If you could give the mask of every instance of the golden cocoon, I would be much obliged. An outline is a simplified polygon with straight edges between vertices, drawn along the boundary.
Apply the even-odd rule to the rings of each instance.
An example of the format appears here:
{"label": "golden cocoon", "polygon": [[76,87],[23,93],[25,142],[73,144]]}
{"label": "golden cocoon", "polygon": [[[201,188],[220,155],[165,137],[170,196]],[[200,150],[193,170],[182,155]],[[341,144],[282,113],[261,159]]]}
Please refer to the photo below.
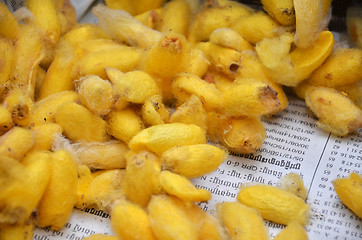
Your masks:
{"label": "golden cocoon", "polygon": [[240,66],[241,61],[240,56],[240,52],[231,48],[226,47],[215,44],[211,42],[201,42],[196,45],[196,47],[202,50],[205,54],[207,58],[210,62],[212,67],[216,69],[216,70],[229,76],[232,77],[236,74]]}
{"label": "golden cocoon", "polygon": [[13,125],[13,122],[11,114],[7,108],[2,105],[0,105],[0,136],[2,135],[11,129]]}
{"label": "golden cocoon", "polygon": [[194,145],[176,146],[164,152],[161,156],[162,168],[184,176],[188,178],[193,178],[198,177],[211,172],[217,169],[220,164],[226,159],[228,153],[220,148],[207,144],[192,144]]}
{"label": "golden cocoon", "polygon": [[120,98],[126,101],[138,104],[145,103],[146,99],[154,95],[159,95],[161,92],[157,83],[149,74],[143,71],[138,70],[134,70],[124,74],[120,72],[118,75],[113,74],[108,76],[112,83],[113,88]]}
{"label": "golden cocoon", "polygon": [[205,130],[206,130],[206,112],[202,102],[201,102],[200,98],[195,95],[191,95],[182,105],[178,106],[174,112],[172,113],[170,121],[173,122],[179,122],[189,124],[194,124]]}
{"label": "golden cocoon", "polygon": [[207,128],[209,137],[215,141],[219,141],[230,150],[239,153],[252,153],[256,151],[263,143],[267,135],[264,125],[259,117],[229,117],[213,112],[207,113]]}
{"label": "golden cocoon", "polygon": [[123,42],[127,43],[128,45],[135,46],[141,48],[149,48],[156,44],[162,36],[163,34],[144,25],[139,21],[124,10],[114,10],[106,7],[105,5],[99,4],[92,9],[92,13],[97,17],[100,26],[104,31],[108,35],[113,39]]}
{"label": "golden cocoon", "polygon": [[285,175],[279,180],[278,187],[285,191],[289,192],[301,198],[301,199],[306,200],[308,195],[308,192],[305,186],[301,175],[294,173],[290,173]]}
{"label": "golden cocoon", "polygon": [[294,7],[293,0],[282,0],[284,1],[276,0],[262,0],[263,7],[266,12],[274,19],[280,24],[286,26],[294,25],[296,20],[295,17],[295,12]]}
{"label": "golden cocoon", "polygon": [[361,109],[362,109],[362,81],[359,81],[354,84],[343,86],[336,89],[340,91],[344,94],[357,106]]}
{"label": "golden cocoon", "polygon": [[126,164],[126,160],[125,155],[129,150],[128,146],[124,143],[116,140],[104,142],[81,142],[75,143],[71,145],[72,152],[75,156],[79,164],[85,165],[91,169],[108,169],[125,168]]}
{"label": "golden cocoon", "polygon": [[77,182],[78,178],[77,173],[77,168],[74,159],[69,153],[64,150],[59,150],[51,154],[51,160],[50,177],[49,182],[37,208],[37,225],[41,227],[50,226],[51,229],[57,230],[61,229],[68,220],[72,212],[76,199]]}
{"label": "golden cocoon", "polygon": [[53,123],[49,122],[51,123],[46,123],[41,125],[37,125],[31,128],[35,135],[35,143],[33,147],[33,150],[51,150],[55,137],[62,134],[63,130],[61,126],[59,124]]}
{"label": "golden cocoon", "polygon": [[109,134],[118,139],[128,144],[130,140],[141,131],[144,129],[143,124],[139,115],[133,108],[127,108],[119,111],[114,110],[109,113],[106,118],[107,124],[107,130]]}
{"label": "golden cocoon", "polygon": [[172,78],[176,74],[185,71],[188,64],[190,53],[190,48],[189,44],[186,39],[182,34],[171,33],[167,33],[154,45],[146,52],[140,64],[140,69],[145,71],[152,75],[157,76],[161,78],[168,79]]}
{"label": "golden cocoon", "polygon": [[209,38],[209,42],[220,46],[233,49],[237,51],[253,50],[253,46],[247,41],[237,32],[233,29],[224,27],[225,28],[219,28],[215,30],[211,33]]}
{"label": "golden cocoon", "polygon": [[264,224],[263,220],[259,213],[255,209],[246,206],[237,202],[223,202],[216,205],[217,213],[218,217],[226,229],[229,236],[234,240],[240,239],[261,240],[265,240],[269,239],[268,231]]}
{"label": "golden cocoon", "polygon": [[340,178],[335,179],[333,182],[334,189],[341,201],[353,212],[359,217],[361,218],[362,216],[362,176],[356,173],[351,173],[348,177]]}
{"label": "golden cocoon", "polygon": [[164,124],[152,126],[143,130],[133,137],[129,143],[130,150],[139,151],[143,149],[146,149],[160,155],[167,150],[175,146],[191,145],[196,144],[206,144],[206,136],[204,130],[197,126],[193,124],[175,123],[167,123],[169,124]]}
{"label": "golden cocoon", "polygon": [[130,240],[154,240],[156,239],[151,228],[151,224],[150,220],[146,211],[138,205],[131,202],[127,200],[123,199],[118,201],[113,205],[111,215],[111,224],[113,232],[121,239]]}
{"label": "golden cocoon", "polygon": [[354,84],[362,79],[362,49],[354,48],[343,48],[341,49],[336,49],[326,60],[322,65],[313,72],[308,81],[313,85],[328,87],[334,88],[339,87],[346,85]]}
{"label": "golden cocoon", "polygon": [[6,133],[0,137],[0,154],[6,156],[13,158],[20,161],[29,150],[31,150],[34,145],[35,141],[35,136],[33,131],[32,130],[20,127],[14,127]]}
{"label": "golden cocoon", "polygon": [[346,15],[346,21],[347,29],[349,36],[354,43],[357,47],[362,48],[362,21],[361,10],[362,10],[361,6],[355,5],[347,8]]}
{"label": "golden cocoon", "polygon": [[135,18],[141,22],[144,25],[152,29],[155,29],[158,25],[160,22],[161,18],[162,8],[156,8],[158,9],[153,9],[143,13],[139,14],[133,17]]}
{"label": "golden cocoon", "polygon": [[202,9],[196,16],[194,20],[189,29],[188,38],[191,43],[194,43],[208,40],[211,33],[216,29],[230,26],[241,17],[250,15],[253,11],[252,9],[238,2],[228,1],[224,1],[221,7],[217,3],[210,7]]}
{"label": "golden cocoon", "polygon": [[360,108],[356,106],[353,102],[344,95],[335,89],[322,87],[311,87],[307,89],[305,95],[305,100],[306,104],[311,110],[318,118],[318,126],[325,130],[334,134],[344,136],[350,133],[358,130],[362,125],[362,112]]}
{"label": "golden cocoon", "polygon": [[12,78],[10,86],[11,89],[21,89],[26,95],[32,99],[34,95],[34,91],[36,82],[36,72],[39,67],[40,62],[44,56],[44,42],[42,30],[36,26],[31,24],[21,24],[19,29],[19,33],[16,40],[15,45],[15,60],[12,71],[11,76]]}
{"label": "golden cocoon", "polygon": [[5,240],[21,239],[22,240],[32,240],[33,235],[34,225],[32,219],[30,219],[24,224],[0,224],[0,239]]}
{"label": "golden cocoon", "polygon": [[96,75],[104,79],[106,78],[105,68],[110,67],[118,69],[122,71],[127,72],[135,69],[138,65],[140,61],[144,51],[140,49],[119,44],[118,46],[114,46],[106,49],[88,52],[77,61],[74,66],[72,72],[73,79],[78,79],[81,77],[89,75]]}
{"label": "golden cocoon", "polygon": [[[9,81],[9,77],[14,63],[15,61],[15,49],[10,39],[2,38],[1,36],[0,41],[0,53],[2,57],[1,62],[2,68],[1,66],[0,73],[0,84],[3,84]],[[5,24],[0,19],[1,25]],[[2,8],[0,4],[0,13]]]}
{"label": "golden cocoon", "polygon": [[198,232],[196,227],[192,221],[189,218],[186,212],[179,206],[178,199],[174,199],[165,195],[153,195],[150,202],[147,207],[148,212],[151,223],[151,227],[157,239],[164,240],[168,239],[187,240],[198,240]]}
{"label": "golden cocoon", "polygon": [[83,23],[78,25],[68,32],[63,36],[64,40],[66,41],[73,46],[77,46],[79,44],[91,39],[110,39],[110,38],[99,26],[92,24],[87,23]]}
{"label": "golden cocoon", "polygon": [[266,82],[255,79],[242,79],[233,82],[223,93],[223,101],[224,109],[222,110],[226,115],[235,116],[258,116],[272,113],[279,108],[280,104],[277,96],[277,92]]}
{"label": "golden cocoon", "polygon": [[66,102],[59,106],[55,114],[56,123],[62,127],[64,131],[64,135],[73,141],[81,141],[81,140],[89,142],[95,141],[102,142],[109,140],[110,137],[107,132],[107,125],[105,121],[97,115],[89,110],[85,107],[74,102]]}
{"label": "golden cocoon", "polygon": [[297,240],[309,240],[308,235],[304,227],[299,223],[295,221],[291,221],[282,231],[280,231],[274,239],[275,240],[286,240],[290,239]]}
{"label": "golden cocoon", "polygon": [[32,113],[34,104],[32,99],[23,91],[19,89],[14,89],[16,90],[13,90],[6,96],[4,100],[4,104],[12,115],[13,122],[18,125],[23,127],[27,127],[30,126],[31,122]]}
{"label": "golden cocoon", "polygon": [[286,225],[293,221],[296,221],[305,227],[308,224],[310,207],[305,202],[305,201],[298,197],[293,194],[272,186],[267,185],[257,184],[258,185],[245,186],[241,188],[237,197],[237,201],[249,207],[254,208],[259,211],[262,217],[267,220]]}
{"label": "golden cocoon", "polygon": [[7,179],[11,181],[5,186],[0,195],[0,202],[2,210],[0,217],[0,222],[14,224],[25,224],[38,204],[47,186],[50,175],[50,157],[48,152],[39,152],[35,151],[28,154],[22,161],[24,168],[20,168],[9,161],[7,167],[14,167],[13,171],[17,174],[23,174],[20,178]]}
{"label": "golden cocoon", "polygon": [[166,123],[170,121],[170,112],[163,103],[162,100],[162,96],[160,95],[154,95],[148,98],[147,98],[141,109],[141,115],[143,120],[147,126],[151,126]]}
{"label": "golden cocoon", "polygon": [[87,237],[81,238],[84,240],[118,240],[118,238],[117,237],[105,234],[93,234]]}
{"label": "golden cocoon", "polygon": [[125,170],[114,169],[112,170],[105,170],[99,171],[92,173],[92,180],[88,186],[88,188],[83,197],[84,201],[83,204],[89,207],[96,207],[100,209],[105,210],[109,209],[115,201],[125,198],[123,186],[123,182],[125,178]]}
{"label": "golden cocoon", "polygon": [[79,97],[81,104],[85,106],[90,110],[100,116],[105,115],[110,112],[114,104],[114,95],[112,86],[110,82],[102,79],[97,76],[87,76],[87,77],[80,79],[80,84],[78,90]]}
{"label": "golden cocoon", "polygon": [[171,31],[175,33],[186,35],[188,28],[191,15],[191,10],[187,1],[185,0],[172,0],[174,1],[167,2],[162,8],[159,25],[157,26],[157,30],[161,32],[167,32]]}
{"label": "golden cocoon", "polygon": [[203,51],[201,49],[194,47],[192,47],[190,53],[189,62],[184,71],[197,76],[201,78],[207,71],[210,65],[210,63],[207,58]]}
{"label": "golden cocoon", "polygon": [[60,24],[58,16],[55,2],[51,0],[25,0],[24,4],[32,13],[36,19],[35,23],[43,30],[47,38],[51,43],[55,44],[59,40],[60,34]]}
{"label": "golden cocoon", "polygon": [[0,35],[7,38],[14,39],[16,38],[19,30],[18,29],[18,23],[14,16],[12,14],[4,3],[0,3]]}
{"label": "golden cocoon", "polygon": [[66,102],[74,102],[78,101],[78,94],[73,91],[60,91],[62,92],[55,93],[50,95],[43,99],[36,102],[35,102],[33,111],[32,116],[32,122],[36,127],[36,125],[40,125],[46,123],[55,123],[55,114],[59,106]]}
{"label": "golden cocoon", "polygon": [[126,173],[123,186],[126,196],[133,202],[143,207],[146,207],[153,193],[159,193],[160,191],[159,177],[161,169],[161,165],[159,159],[152,153],[145,151],[141,151],[137,153],[131,152],[125,157],[127,158]]}
{"label": "golden cocoon", "polygon": [[313,45],[319,34],[323,29],[327,27],[331,16],[330,10],[330,6],[332,1],[328,0],[323,1],[305,0],[295,0],[293,1],[295,12],[296,22],[296,26],[295,45],[300,48],[307,48]]}
{"label": "golden cocoon", "polygon": [[192,95],[198,96],[203,103],[206,110],[211,110],[220,109],[222,106],[222,95],[220,91],[216,88],[215,84],[207,82],[195,75],[189,74],[186,73],[178,76],[172,80],[171,87],[171,91],[174,97],[181,103],[186,102],[188,98]]}
{"label": "golden cocoon", "polygon": [[240,18],[236,21],[229,27],[239,33],[242,37],[250,43],[255,44],[265,38],[271,38],[277,35],[277,31],[280,26],[267,14],[261,11],[247,16],[245,16]]}
{"label": "golden cocoon", "polygon": [[162,189],[168,194],[176,197],[182,200],[200,202],[207,201],[211,199],[211,194],[208,190],[204,189],[198,189],[185,177],[178,174],[167,171],[161,171],[160,176],[160,184]]}

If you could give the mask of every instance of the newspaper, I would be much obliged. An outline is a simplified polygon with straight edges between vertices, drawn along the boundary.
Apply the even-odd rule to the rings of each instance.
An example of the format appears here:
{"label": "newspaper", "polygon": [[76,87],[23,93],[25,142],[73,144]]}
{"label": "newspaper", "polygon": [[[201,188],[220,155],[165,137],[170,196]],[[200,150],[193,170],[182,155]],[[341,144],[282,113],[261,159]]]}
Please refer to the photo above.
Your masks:
{"label": "newspaper", "polygon": [[[362,240],[362,221],[346,207],[342,203],[335,192],[332,183],[334,179],[347,176],[352,172],[362,174],[362,130],[358,133],[345,137],[338,137],[320,130],[317,126],[317,120],[306,107],[304,101],[289,95],[289,106],[282,112],[272,117],[263,119],[267,132],[267,137],[262,147],[252,154],[238,154],[232,153],[217,170],[192,181],[196,187],[207,189],[212,193],[212,200],[200,204],[201,208],[210,213],[214,212],[216,203],[226,201],[235,201],[240,187],[243,183],[261,183],[276,186],[281,177],[292,172],[297,173],[301,175],[308,190],[308,197],[307,202],[311,207],[311,216],[309,224],[306,228],[308,233],[309,239],[314,240],[334,239],[341,240]],[[45,228],[35,228],[33,240],[59,240],[64,239],[77,240],[95,233],[100,233],[113,235],[110,225],[110,217],[108,213],[93,208],[75,209],[68,222],[63,229],[56,231]],[[96,1],[89,0],[85,1],[72,0],[76,9],[78,20],[82,22],[95,22],[94,18],[88,10]],[[272,239],[284,226],[273,222],[265,221]],[[10,10],[14,11],[23,5],[23,1],[1,1],[6,3]]]}

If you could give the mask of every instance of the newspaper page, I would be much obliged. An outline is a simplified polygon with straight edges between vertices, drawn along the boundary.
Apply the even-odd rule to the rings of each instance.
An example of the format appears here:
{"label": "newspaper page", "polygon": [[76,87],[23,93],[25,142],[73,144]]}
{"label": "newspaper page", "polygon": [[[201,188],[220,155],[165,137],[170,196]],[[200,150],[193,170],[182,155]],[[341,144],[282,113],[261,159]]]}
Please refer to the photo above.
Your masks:
{"label": "newspaper page", "polygon": [[[262,147],[252,154],[236,154],[231,152],[229,156],[217,170],[207,175],[191,180],[196,187],[207,189],[212,193],[212,200],[200,204],[201,208],[211,213],[215,212],[215,206],[218,202],[229,201],[235,201],[240,187],[246,183],[261,183],[276,186],[281,177],[291,172],[301,174],[308,191],[307,203],[311,206],[311,215],[309,224],[306,228],[308,233],[309,239],[314,240],[334,239],[339,240],[362,240],[362,221],[341,203],[333,188],[332,181],[337,178],[347,176],[352,172],[362,174],[362,132],[346,137],[336,137],[319,129],[316,124],[317,120],[306,107],[304,101],[289,95],[289,107],[282,112],[269,118],[262,119],[267,131],[267,137]],[[33,240],[59,240],[63,239],[78,240],[95,233],[101,233],[113,235],[110,225],[110,215],[104,211],[92,208],[74,209],[68,222],[63,229],[56,231],[45,228],[35,228]],[[72,1],[77,11],[78,21],[95,23],[95,20],[89,10],[97,1],[88,0],[84,1]],[[265,221],[272,239],[284,226],[273,222]],[[22,0],[1,1],[7,5],[12,12],[24,5]]]}
{"label": "newspaper page", "polygon": [[[341,203],[333,188],[332,181],[338,177],[346,177],[352,172],[362,174],[362,134],[357,134],[342,138],[331,135],[317,128],[316,120],[309,111],[302,100],[289,96],[290,104],[283,112],[264,120],[268,135],[262,147],[253,154],[231,154],[217,170],[207,175],[192,180],[196,187],[207,189],[212,193],[212,200],[200,204],[201,208],[209,212],[214,212],[216,203],[226,201],[235,201],[240,187],[246,183],[261,183],[276,186],[281,177],[288,173],[297,173],[301,175],[308,190],[308,197],[307,202],[311,207],[311,213],[310,222],[306,229],[310,240],[320,239],[357,240],[362,240],[362,221]],[[48,229],[36,229],[34,233],[34,240],[54,240],[67,239],[76,240],[95,233],[101,233],[112,234],[109,215],[101,210],[84,208],[86,209],[75,209],[69,221],[61,231],[52,231]],[[275,236],[284,226],[266,220],[265,225],[269,228],[271,238]]]}

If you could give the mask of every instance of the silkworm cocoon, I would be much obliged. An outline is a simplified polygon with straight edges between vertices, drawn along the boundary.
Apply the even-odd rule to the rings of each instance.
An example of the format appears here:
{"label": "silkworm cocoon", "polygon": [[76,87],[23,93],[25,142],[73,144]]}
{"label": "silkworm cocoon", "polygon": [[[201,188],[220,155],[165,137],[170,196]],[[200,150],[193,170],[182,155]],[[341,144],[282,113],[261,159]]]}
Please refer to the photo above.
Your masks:
{"label": "silkworm cocoon", "polygon": [[154,45],[146,52],[140,64],[140,68],[145,71],[152,75],[157,76],[163,79],[169,79],[173,77],[178,73],[182,72],[185,70],[189,60],[190,50],[189,44],[184,36],[180,34],[171,33],[167,33]]}
{"label": "silkworm cocoon", "polygon": [[215,30],[219,28],[225,27],[229,27],[236,21],[241,17],[251,15],[253,12],[253,10],[247,6],[238,2],[228,1],[224,1],[223,3],[219,2],[201,10],[196,16],[195,19],[190,27],[188,35],[188,39],[193,43],[204,41],[208,40],[211,33]]}
{"label": "silkworm cocoon", "polygon": [[290,173],[285,175],[280,179],[278,187],[285,191],[289,192],[299,197],[304,200],[308,199],[307,198],[308,193],[306,188],[304,185],[303,179],[302,179],[301,175],[294,173]]}
{"label": "silkworm cocoon", "polygon": [[55,116],[56,122],[63,128],[65,136],[74,141],[79,141],[83,140],[89,142],[95,141],[102,142],[106,141],[110,139],[110,137],[107,133],[106,122],[97,115],[89,110],[85,107],[74,102],[64,102],[56,111]]}
{"label": "silkworm cocoon", "polygon": [[189,99],[188,99],[173,112],[171,116],[170,122],[179,122],[187,124],[194,124],[200,127],[201,128],[206,130],[206,112],[202,102],[201,102],[200,98],[195,95],[191,95]]}
{"label": "silkworm cocoon", "polygon": [[197,43],[196,47],[201,49],[205,54],[207,58],[210,62],[212,67],[218,71],[225,74],[230,77],[234,77],[238,70],[241,64],[240,53],[239,51],[209,42]]}
{"label": "silkworm cocoon", "polygon": [[79,164],[85,165],[91,169],[108,169],[125,168],[126,164],[126,160],[125,156],[129,149],[127,145],[121,141],[113,140],[114,141],[100,142],[80,142],[72,144],[71,146],[73,153],[76,157]]}
{"label": "silkworm cocoon", "polygon": [[50,226],[51,229],[56,230],[61,229],[68,220],[72,212],[76,200],[77,180],[78,180],[77,169],[73,158],[66,150],[59,150],[51,154],[51,166],[49,183],[37,207],[37,226],[44,227]]}
{"label": "silkworm cocoon", "polygon": [[118,240],[118,238],[117,237],[105,234],[93,234],[87,237],[81,239],[85,240]]}
{"label": "silkworm cocoon", "polygon": [[62,127],[58,124],[54,123],[46,123],[44,124],[35,126],[31,128],[35,135],[35,143],[33,147],[33,150],[51,150],[54,138],[58,135],[61,135],[63,131]]}
{"label": "silkworm cocoon", "polygon": [[140,49],[119,44],[117,47],[109,47],[111,48],[101,50],[88,52],[77,61],[74,66],[72,72],[73,79],[78,79],[84,76],[91,75],[97,75],[103,79],[107,78],[106,77],[105,67],[112,67],[120,70],[126,72],[133,70],[137,67],[143,54],[143,50]]}
{"label": "silkworm cocoon", "polygon": [[157,239],[164,240],[168,239],[183,240],[198,240],[198,232],[196,227],[187,215],[187,213],[175,203],[173,199],[164,195],[153,195],[150,202],[147,207],[151,224],[152,229]]}
{"label": "silkworm cocoon", "polygon": [[161,17],[159,25],[157,26],[157,30],[161,32],[165,32],[166,33],[170,31],[181,34],[186,35],[188,28],[191,15],[190,8],[188,2],[183,0],[175,0],[165,4],[162,8]]}
{"label": "silkworm cocoon", "polygon": [[1,22],[0,27],[0,35],[6,37],[6,38],[15,39],[17,36],[19,29],[17,20],[15,18],[4,3],[0,3],[0,17],[1,15],[0,22]]}
{"label": "silkworm cocoon", "polygon": [[279,24],[274,21],[269,15],[261,11],[241,18],[229,27],[237,32],[246,40],[251,44],[255,44],[265,38],[269,38],[273,37],[277,35],[277,29],[279,28]]}
{"label": "silkworm cocoon", "polygon": [[326,131],[334,133],[334,134],[343,136],[358,130],[362,125],[362,112],[360,108],[356,106],[353,102],[340,92],[336,90],[331,88],[321,87],[311,87],[306,89],[305,96],[305,100],[306,104],[311,110],[318,118],[318,126]]}
{"label": "silkworm cocoon", "polygon": [[18,125],[23,127],[27,127],[30,126],[31,122],[33,108],[34,104],[32,99],[28,96],[21,90],[20,89],[16,89],[12,91],[5,97],[4,102],[4,104],[7,108],[11,114],[14,123]]}
{"label": "silkworm cocoon", "polygon": [[271,0],[262,0],[263,7],[266,12],[274,19],[280,24],[286,26],[294,25],[296,20],[295,18],[295,14],[294,5],[292,0],[283,1]]}
{"label": "silkworm cocoon", "polygon": [[160,178],[160,184],[162,188],[165,192],[169,194],[177,197],[180,199],[187,201],[194,201],[198,202],[207,201],[211,199],[211,194],[208,190],[202,189],[197,189],[187,178],[169,171],[161,171]]}
{"label": "silkworm cocoon", "polygon": [[8,183],[1,192],[0,197],[0,203],[2,210],[0,217],[0,223],[19,224],[25,224],[28,220],[35,209],[47,186],[50,174],[49,153],[36,151],[28,154],[22,161],[24,168],[20,168],[10,161],[8,159],[8,167],[13,167],[10,173],[22,174],[21,178],[8,176]]}
{"label": "silkworm cocoon", "polygon": [[36,81],[36,72],[42,59],[44,58],[44,43],[43,34],[42,30],[33,24],[20,24],[19,27],[19,33],[18,33],[15,45],[15,61],[13,66],[12,72],[10,76],[12,77],[10,84],[10,89],[20,89],[27,96],[33,100]]}
{"label": "silkworm cocoon", "polygon": [[118,111],[111,111],[107,116],[107,125],[108,133],[114,137],[126,143],[127,143],[136,135],[141,132],[144,128],[143,124],[139,115],[133,108],[128,108]]}
{"label": "silkworm cocoon", "polygon": [[304,227],[299,223],[295,221],[293,221],[287,225],[282,231],[280,231],[274,239],[275,240],[286,240],[290,239],[297,240],[309,240],[308,235]]}
{"label": "silkworm cocoon", "polygon": [[11,157],[20,161],[29,150],[34,146],[35,140],[35,136],[32,130],[20,127],[13,127],[12,129],[0,137],[0,154],[6,156]]}
{"label": "silkworm cocoon", "polygon": [[167,124],[164,124],[152,126],[143,130],[133,137],[129,143],[130,150],[138,151],[143,149],[147,149],[159,155],[175,146],[189,145],[198,144],[202,144],[206,143],[206,137],[205,133],[201,128],[197,126],[192,124],[176,123],[171,123]]}
{"label": "silkworm cocoon", "polygon": [[11,114],[7,108],[2,105],[0,107],[0,136],[7,132],[8,131],[13,127],[13,122]]}
{"label": "silkworm cocoon", "polygon": [[55,114],[59,106],[63,104],[65,102],[74,102],[78,101],[78,94],[73,91],[63,91],[56,93],[52,94],[41,100],[36,102],[34,105],[34,107],[32,115],[32,121],[35,126],[38,125],[45,123],[55,123]]}
{"label": "silkworm cocoon", "polygon": [[223,92],[223,99],[224,107],[223,112],[228,115],[233,116],[251,116],[249,115],[258,116],[268,114],[274,111],[279,108],[280,104],[277,96],[277,92],[266,82],[255,79],[244,79],[237,82],[233,82],[228,89]]}
{"label": "silkworm cocoon", "polygon": [[5,240],[12,240],[16,239],[21,240],[32,240],[33,236],[34,225],[32,219],[29,219],[26,223],[22,224],[0,224],[0,239]]}
{"label": "silkworm cocoon", "polygon": [[141,22],[144,25],[152,29],[155,29],[158,25],[161,19],[161,16],[162,8],[156,8],[158,9],[153,9],[143,13],[139,14],[133,17],[135,18]]}
{"label": "silkworm cocoon", "polygon": [[115,169],[113,170],[105,170],[96,172],[92,174],[92,180],[89,185],[84,197],[84,201],[83,204],[89,207],[95,206],[98,208],[105,210],[110,209],[114,202],[120,199],[126,198],[123,187],[123,182],[125,178],[125,170]]}
{"label": "silkworm cocoon", "polygon": [[156,238],[151,228],[150,220],[146,211],[138,205],[126,200],[121,200],[116,202],[112,208],[111,217],[111,225],[113,231],[119,239],[132,240],[155,240]]}
{"label": "silkworm cocoon", "polygon": [[198,177],[211,172],[217,169],[220,164],[226,159],[228,153],[220,148],[207,144],[194,144],[192,145],[178,146],[178,145],[164,152],[161,156],[161,160],[163,169],[166,169],[184,176],[188,178],[193,178]]}
{"label": "silkworm cocoon", "polygon": [[354,48],[343,48],[341,49],[337,49],[328,57],[324,63],[313,72],[308,80],[312,85],[322,86],[334,88],[352,84],[356,83],[362,79],[362,73],[361,69],[362,63],[362,49]]}
{"label": "silkworm cocoon", "polygon": [[[15,49],[10,39],[2,38],[0,40],[0,53],[2,57],[3,60],[2,65],[3,63],[0,73],[0,84],[3,84],[9,81],[9,78],[13,65],[15,61]],[[6,23],[1,20],[0,19],[1,25],[5,24]],[[2,10],[2,5],[0,5],[0,13]],[[1,32],[1,28],[0,31]]]}
{"label": "silkworm cocoon", "polygon": [[219,114],[214,112],[207,113],[207,126],[208,136],[215,141],[221,142],[225,146],[230,150],[239,153],[252,153],[256,151],[263,143],[266,137],[266,131],[264,125],[259,117],[230,117]]}
{"label": "silkworm cocoon", "polygon": [[187,72],[191,74],[193,74],[201,78],[207,71],[210,65],[210,63],[205,54],[201,49],[194,47],[192,47],[190,52],[189,63],[186,67],[185,72]]}
{"label": "silkworm cocoon", "polygon": [[123,10],[116,10],[108,8],[104,5],[100,4],[92,9],[93,14],[98,18],[100,27],[104,30],[104,32],[112,38],[127,43],[132,46],[136,46],[142,48],[149,48],[155,44],[161,38],[162,34],[142,24],[141,22],[134,18],[127,12]]}
{"label": "silkworm cocoon", "polygon": [[148,203],[153,193],[157,193],[160,192],[159,176],[161,169],[160,162],[158,158],[153,154],[146,151],[142,151],[138,153],[130,152],[127,156],[126,173],[123,186],[124,187],[124,191],[128,198],[133,202],[138,204],[143,207],[147,206]]}
{"label": "silkworm cocoon", "polygon": [[360,218],[362,217],[362,176],[356,173],[351,173],[348,177],[340,178],[335,179],[333,182],[334,189],[338,196],[345,205]]}
{"label": "silkworm cocoon", "polygon": [[240,239],[261,240],[265,240],[269,239],[268,231],[264,224],[263,220],[259,213],[254,209],[246,206],[237,202],[223,202],[216,205],[217,215],[220,220],[227,231],[229,236],[234,240]]}
{"label": "silkworm cocoon", "polygon": [[146,100],[141,109],[141,114],[142,118],[146,125],[150,126],[167,123],[170,119],[170,112],[163,103],[162,100],[162,96],[160,95],[156,95],[152,96],[147,99]]}
{"label": "silkworm cocoon", "polygon": [[222,93],[216,88],[215,84],[206,82],[200,78],[195,75],[189,74],[182,74],[173,79],[171,85],[171,91],[174,97],[181,103],[185,102],[191,95],[197,95],[204,104],[204,106],[207,111],[214,110],[222,108],[223,101],[222,97]]}
{"label": "silkworm cocoon", "polygon": [[33,14],[35,18],[35,22],[44,32],[46,37],[54,44],[59,40],[60,34],[60,22],[58,16],[55,2],[51,0],[42,1],[38,0],[25,0],[24,4]]}
{"label": "silkworm cocoon", "polygon": [[233,49],[237,51],[242,51],[249,50],[253,49],[253,46],[243,38],[241,36],[238,32],[235,31],[230,28],[218,28],[211,33],[210,36],[209,42],[224,47]]}
{"label": "silkworm cocoon", "polygon": [[90,110],[100,116],[105,115],[110,112],[114,104],[114,94],[112,86],[110,82],[102,79],[97,76],[88,76],[80,79],[80,85],[78,91],[80,102]]}
{"label": "silkworm cocoon", "polygon": [[246,186],[241,189],[236,199],[241,203],[245,205],[258,210],[263,218],[274,222],[286,225],[293,221],[296,221],[305,227],[309,221],[309,213],[310,207],[305,202],[305,201],[298,197],[293,194],[272,186],[259,184],[259,185]]}
{"label": "silkworm cocoon", "polygon": [[120,98],[125,100],[129,102],[140,104],[145,103],[146,99],[152,96],[161,94],[161,91],[156,81],[147,73],[143,71],[138,70],[134,70],[123,74],[121,71],[116,77],[115,74],[108,75],[112,83],[113,88]]}

